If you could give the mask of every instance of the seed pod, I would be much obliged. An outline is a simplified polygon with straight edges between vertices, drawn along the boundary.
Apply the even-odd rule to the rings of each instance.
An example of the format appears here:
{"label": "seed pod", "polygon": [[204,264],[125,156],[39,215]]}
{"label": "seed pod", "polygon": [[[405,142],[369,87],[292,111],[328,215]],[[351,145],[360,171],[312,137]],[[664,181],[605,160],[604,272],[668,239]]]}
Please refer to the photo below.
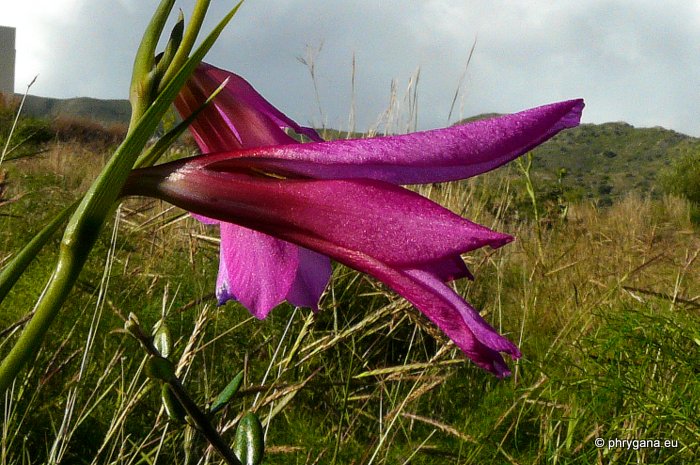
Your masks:
{"label": "seed pod", "polygon": [[147,375],[151,378],[166,382],[171,381],[175,376],[175,366],[171,361],[165,358],[157,356],[150,356],[147,361],[145,369]]}
{"label": "seed pod", "polygon": [[213,402],[210,408],[210,412],[213,414],[223,409],[240,388],[243,380],[244,374],[241,370],[226,387],[221,391]]}
{"label": "seed pod", "polygon": [[124,329],[128,332],[134,335],[137,330],[138,330],[139,322],[137,317],[134,313],[130,313],[124,325]]}
{"label": "seed pod", "polygon": [[168,358],[171,352],[172,344],[171,337],[169,329],[165,323],[161,321],[157,326],[153,338],[153,343],[156,348],[162,357]]}
{"label": "seed pod", "polygon": [[240,421],[237,427],[235,437],[233,450],[243,465],[257,465],[261,463],[264,453],[264,435],[262,426],[257,416],[253,413],[249,411]]}
{"label": "seed pod", "polygon": [[161,398],[166,411],[170,419],[178,423],[185,423],[186,417],[186,411],[174,394],[167,383],[162,385],[161,392]]}

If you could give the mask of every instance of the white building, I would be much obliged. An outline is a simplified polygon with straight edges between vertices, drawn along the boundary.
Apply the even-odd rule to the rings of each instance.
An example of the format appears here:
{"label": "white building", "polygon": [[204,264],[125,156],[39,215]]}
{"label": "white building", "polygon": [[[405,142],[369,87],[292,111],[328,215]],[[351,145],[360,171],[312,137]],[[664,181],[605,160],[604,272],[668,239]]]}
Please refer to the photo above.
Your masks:
{"label": "white building", "polygon": [[11,27],[0,26],[0,93],[14,95],[15,67],[15,60],[16,56],[15,45],[15,28]]}

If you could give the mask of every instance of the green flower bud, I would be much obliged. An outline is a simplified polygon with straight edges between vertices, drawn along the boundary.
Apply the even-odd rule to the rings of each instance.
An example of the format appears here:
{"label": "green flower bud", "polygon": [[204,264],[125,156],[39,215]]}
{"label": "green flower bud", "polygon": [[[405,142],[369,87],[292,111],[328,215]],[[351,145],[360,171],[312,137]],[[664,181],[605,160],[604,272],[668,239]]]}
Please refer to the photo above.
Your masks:
{"label": "green flower bud", "polygon": [[170,333],[169,329],[165,323],[161,321],[157,324],[153,338],[153,343],[155,347],[163,358],[168,358],[171,352],[172,345]]}

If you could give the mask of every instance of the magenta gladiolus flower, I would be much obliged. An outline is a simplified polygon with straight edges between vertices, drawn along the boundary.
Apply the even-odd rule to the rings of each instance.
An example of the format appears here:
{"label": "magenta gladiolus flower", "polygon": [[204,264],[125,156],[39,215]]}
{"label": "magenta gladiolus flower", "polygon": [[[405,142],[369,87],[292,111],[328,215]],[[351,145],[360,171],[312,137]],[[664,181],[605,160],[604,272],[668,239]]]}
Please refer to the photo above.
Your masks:
{"label": "magenta gladiolus flower", "polygon": [[[578,126],[583,105],[582,99],[560,102],[501,117],[443,129],[379,138],[323,142],[312,129],[301,127],[269,104],[243,78],[203,63],[180,95],[175,105],[185,116],[198,107],[228,77],[228,85],[190,127],[204,155],[134,171],[125,188],[125,194],[159,197],[188,210],[204,222],[221,224],[221,251],[216,293],[220,303],[236,298],[258,318],[264,318],[273,307],[285,300],[295,305],[315,308],[330,276],[330,258],[378,278],[413,304],[441,329],[475,364],[501,377],[510,374],[500,352],[515,358],[521,357],[518,348],[487,324],[482,317],[445,283],[450,280],[470,276],[460,254],[485,246],[500,247],[513,238],[480,226],[399,185],[463,179],[493,169],[521,155],[566,128]],[[301,145],[285,133],[287,127],[313,140]]]}

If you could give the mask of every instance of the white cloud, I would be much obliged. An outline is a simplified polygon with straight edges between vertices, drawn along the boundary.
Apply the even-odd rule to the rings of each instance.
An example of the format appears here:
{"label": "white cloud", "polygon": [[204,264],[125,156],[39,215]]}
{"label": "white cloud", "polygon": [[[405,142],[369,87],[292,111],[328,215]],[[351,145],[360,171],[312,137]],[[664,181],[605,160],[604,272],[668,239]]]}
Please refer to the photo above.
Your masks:
{"label": "white cloud", "polygon": [[[475,37],[477,47],[466,76],[461,101],[464,115],[490,111],[513,111],[564,98],[585,97],[587,102],[585,121],[625,120],[636,125],[665,125],[684,132],[700,135],[697,115],[700,99],[696,90],[700,76],[700,8],[695,0],[592,0],[582,1],[508,0],[426,0],[422,1],[388,0],[327,1],[318,0],[247,0],[208,59],[217,65],[230,68],[247,77],[274,103],[301,122],[321,121],[308,71],[295,59],[305,53],[306,46],[324,45],[315,66],[321,99],[327,125],[345,125],[351,104],[351,59],[356,54],[356,105],[360,130],[368,127],[387,106],[391,80],[397,78],[401,90],[417,67],[422,68],[418,94],[421,128],[445,125],[449,107]],[[17,89],[21,89],[37,73],[41,74],[34,91],[41,95],[64,97],[83,95],[107,98],[126,97],[133,54],[156,1],[132,0],[24,0],[0,0],[1,22],[18,28]],[[208,28],[230,7],[229,2],[212,2]],[[190,0],[177,2],[188,17],[194,2]]]}

